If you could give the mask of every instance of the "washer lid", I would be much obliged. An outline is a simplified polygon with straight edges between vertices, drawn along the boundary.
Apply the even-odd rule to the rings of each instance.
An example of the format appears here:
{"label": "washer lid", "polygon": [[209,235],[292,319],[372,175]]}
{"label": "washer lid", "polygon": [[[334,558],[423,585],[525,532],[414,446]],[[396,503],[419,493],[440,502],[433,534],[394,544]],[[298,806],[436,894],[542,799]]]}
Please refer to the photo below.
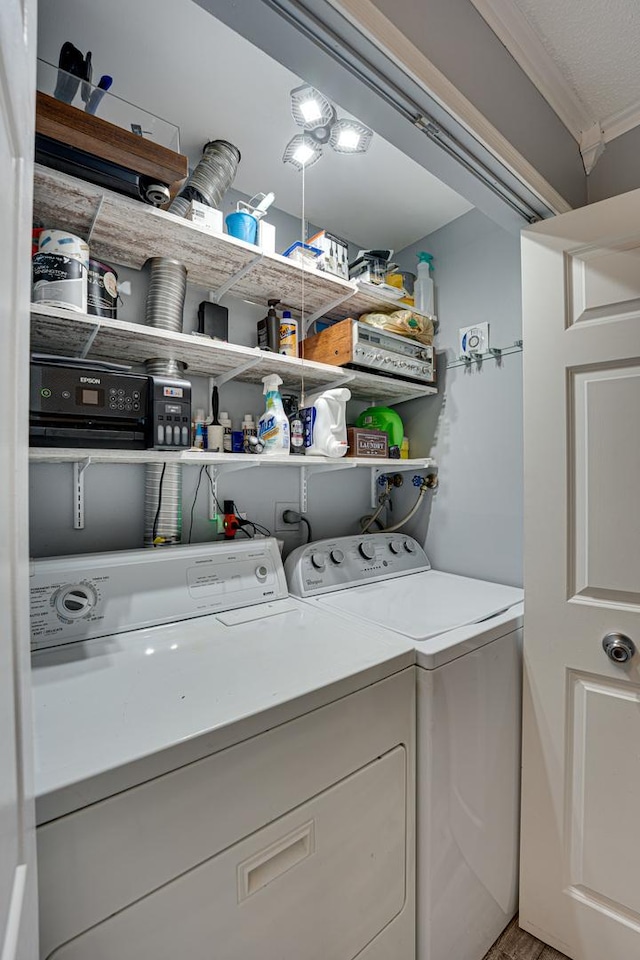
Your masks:
{"label": "washer lid", "polygon": [[367,584],[325,595],[316,602],[333,610],[359,617],[370,623],[397,632],[417,644],[462,626],[477,623],[492,617],[522,601],[523,590],[508,586],[430,570],[374,584]]}

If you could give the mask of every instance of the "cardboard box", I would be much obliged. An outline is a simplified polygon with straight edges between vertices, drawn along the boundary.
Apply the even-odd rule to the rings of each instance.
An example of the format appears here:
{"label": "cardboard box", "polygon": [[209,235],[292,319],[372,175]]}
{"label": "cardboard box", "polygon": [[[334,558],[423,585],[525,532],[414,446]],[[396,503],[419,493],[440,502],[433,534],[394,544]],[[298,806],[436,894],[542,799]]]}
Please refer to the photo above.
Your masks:
{"label": "cardboard box", "polygon": [[384,431],[355,427],[348,427],[347,431],[348,451],[345,457],[352,457],[378,459],[384,459],[389,457],[388,444],[388,434]]}

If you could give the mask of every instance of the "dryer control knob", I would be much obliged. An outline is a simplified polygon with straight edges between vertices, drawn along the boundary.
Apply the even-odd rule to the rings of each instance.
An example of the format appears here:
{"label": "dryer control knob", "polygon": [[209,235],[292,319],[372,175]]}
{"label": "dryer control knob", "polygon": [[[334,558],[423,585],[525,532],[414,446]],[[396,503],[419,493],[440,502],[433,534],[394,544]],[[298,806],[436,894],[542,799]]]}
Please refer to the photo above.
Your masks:
{"label": "dryer control knob", "polygon": [[321,570],[325,568],[325,555],[319,552],[315,552],[311,554],[311,560],[312,564],[316,569]]}
{"label": "dryer control knob", "polygon": [[389,548],[392,553],[397,555],[401,552],[402,546],[402,541],[391,541],[389,544]]}
{"label": "dryer control knob", "polygon": [[358,548],[360,553],[361,557],[367,560],[373,560],[375,557],[375,546],[371,543],[365,541],[360,543]]}
{"label": "dryer control knob", "polygon": [[405,540],[403,545],[405,550],[410,554],[414,554],[416,551],[416,547],[415,543],[411,540]]}
{"label": "dryer control knob", "polygon": [[344,554],[340,549],[335,549],[330,552],[330,557],[333,563],[337,565],[342,563],[344,560]]}
{"label": "dryer control knob", "polygon": [[55,602],[55,607],[59,615],[67,620],[79,620],[89,616],[97,603],[97,598],[93,588],[83,583],[63,587],[58,593]]}
{"label": "dryer control knob", "polygon": [[256,578],[261,582],[266,581],[268,574],[268,569],[265,565],[261,565],[255,568],[255,572]]}

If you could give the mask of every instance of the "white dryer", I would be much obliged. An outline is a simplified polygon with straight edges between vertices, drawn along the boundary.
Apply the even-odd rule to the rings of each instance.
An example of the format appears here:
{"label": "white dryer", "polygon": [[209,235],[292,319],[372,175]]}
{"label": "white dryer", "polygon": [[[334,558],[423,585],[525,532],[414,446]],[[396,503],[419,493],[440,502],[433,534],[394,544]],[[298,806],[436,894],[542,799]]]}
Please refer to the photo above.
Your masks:
{"label": "white dryer", "polygon": [[414,876],[415,704],[413,649],[406,641],[345,623],[343,619],[289,597],[275,540],[36,560],[31,571],[41,957],[62,960],[240,960],[303,957],[307,960],[415,960]]}
{"label": "white dryer", "polygon": [[350,622],[377,632],[382,626],[390,637],[405,638],[415,646],[417,671],[417,960],[480,960],[517,910],[521,703],[522,590],[432,570],[425,552],[414,539],[396,534],[379,534],[319,541],[293,551],[285,565],[290,591],[316,608],[349,618]]}

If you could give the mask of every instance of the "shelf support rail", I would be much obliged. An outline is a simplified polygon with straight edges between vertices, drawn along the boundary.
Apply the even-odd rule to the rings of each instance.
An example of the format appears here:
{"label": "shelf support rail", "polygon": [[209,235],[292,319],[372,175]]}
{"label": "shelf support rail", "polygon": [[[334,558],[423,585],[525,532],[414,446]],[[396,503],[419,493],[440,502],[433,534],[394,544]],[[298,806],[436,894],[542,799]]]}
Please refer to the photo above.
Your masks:
{"label": "shelf support rail", "polygon": [[356,373],[348,373],[345,371],[344,377],[322,385],[316,389],[316,388],[307,391],[308,394],[313,394],[319,391],[326,391],[342,387],[355,379]]}
{"label": "shelf support rail", "polygon": [[355,287],[353,289],[334,300],[325,304],[319,309],[305,319],[305,334],[309,330],[312,324],[330,311],[333,310],[354,296],[358,291]]}
{"label": "shelf support rail", "polygon": [[[222,474],[259,466],[259,457],[248,459],[246,463],[237,461],[227,464],[206,465],[206,470],[210,480],[209,489],[209,519],[213,521],[219,514],[218,505],[218,481]],[[190,467],[194,463],[189,463]]]}
{"label": "shelf support rail", "polygon": [[101,325],[100,321],[97,321],[93,327],[82,348],[79,355],[79,359],[86,359],[89,353],[99,331],[100,331]]}
{"label": "shelf support rail", "polygon": [[332,464],[324,463],[320,463],[316,465],[302,466],[300,470],[300,512],[305,513],[308,508],[308,487],[310,476],[314,473],[321,472],[325,473],[343,469],[352,469],[356,467],[356,463],[349,462],[349,460],[341,459]]}
{"label": "shelf support rail", "polygon": [[101,194],[95,211],[90,225],[87,237],[87,242],[90,246],[92,239],[94,230],[98,219],[105,201],[105,195]]}
{"label": "shelf support rail", "polygon": [[261,252],[248,263],[234,274],[214,291],[210,291],[210,300],[214,303],[219,303],[220,299],[238,282],[253,270],[263,259],[265,253]]}
{"label": "shelf support rail", "polygon": [[219,387],[225,383],[233,379],[257,365],[264,359],[263,355],[252,357],[230,370],[215,377],[209,378],[211,387],[215,385]]}
{"label": "shelf support rail", "polygon": [[85,526],[85,505],[84,474],[86,470],[91,463],[91,457],[81,461],[76,461],[73,465],[73,474],[74,478],[73,489],[73,525],[75,530],[82,530]]}

